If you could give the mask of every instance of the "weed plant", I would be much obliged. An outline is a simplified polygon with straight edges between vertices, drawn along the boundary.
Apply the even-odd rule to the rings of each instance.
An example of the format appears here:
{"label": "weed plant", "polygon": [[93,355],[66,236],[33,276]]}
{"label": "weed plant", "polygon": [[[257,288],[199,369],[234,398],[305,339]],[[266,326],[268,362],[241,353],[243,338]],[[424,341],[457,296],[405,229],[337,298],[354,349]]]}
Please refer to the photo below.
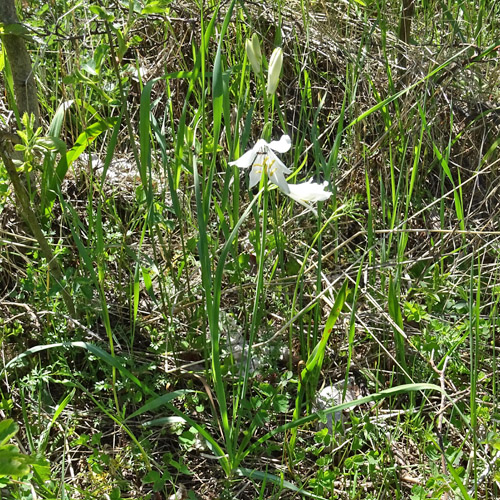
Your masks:
{"label": "weed plant", "polygon": [[[86,1],[59,0],[49,3],[27,0],[18,6],[36,78],[41,114],[40,127],[17,113],[10,61],[2,51],[2,141],[16,129],[17,168],[34,220],[24,221],[5,165],[0,165],[0,348],[0,499],[221,499],[342,498],[357,499],[498,498],[500,486],[500,443],[496,369],[500,255],[499,245],[500,7],[496,1],[420,2],[372,1],[182,2],[175,0]],[[317,394],[326,386],[340,387],[339,397],[320,408]],[[412,29],[402,38],[400,24]]]}

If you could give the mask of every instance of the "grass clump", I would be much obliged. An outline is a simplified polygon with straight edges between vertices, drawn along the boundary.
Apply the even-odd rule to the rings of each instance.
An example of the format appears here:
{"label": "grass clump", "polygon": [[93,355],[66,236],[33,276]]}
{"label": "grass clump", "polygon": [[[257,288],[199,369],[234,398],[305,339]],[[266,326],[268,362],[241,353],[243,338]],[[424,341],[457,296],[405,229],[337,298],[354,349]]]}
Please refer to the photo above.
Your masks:
{"label": "grass clump", "polygon": [[[10,100],[2,107],[2,141],[16,153],[4,154],[0,172],[0,286],[0,341],[2,352],[0,395],[0,496],[7,499],[358,498],[497,498],[499,486],[497,384],[496,372],[498,309],[498,135],[499,131],[498,6],[496,2],[352,2],[328,5],[321,2],[197,3],[142,1],[93,4],[58,0],[50,7],[27,1],[21,15],[38,91],[40,125],[19,114],[9,64],[4,65],[2,85]],[[318,394],[330,394],[330,400],[320,406]]]}

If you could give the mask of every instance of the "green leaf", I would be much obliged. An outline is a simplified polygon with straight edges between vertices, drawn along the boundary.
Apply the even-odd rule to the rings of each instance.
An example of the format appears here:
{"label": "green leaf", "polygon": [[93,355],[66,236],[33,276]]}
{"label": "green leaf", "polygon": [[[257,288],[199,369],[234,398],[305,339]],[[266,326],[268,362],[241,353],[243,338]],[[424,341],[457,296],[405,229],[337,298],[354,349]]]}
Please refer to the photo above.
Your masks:
{"label": "green leaf", "polygon": [[396,352],[396,358],[400,365],[404,373],[404,379],[408,384],[411,380],[408,374],[408,369],[406,361],[405,346],[405,339],[403,334],[404,324],[399,302],[399,298],[396,284],[390,275],[388,297],[388,303],[389,313],[396,326],[393,327]]}
{"label": "green leaf", "polygon": [[36,477],[39,484],[43,483],[51,479],[51,471],[49,462],[43,457],[37,459],[32,465],[35,477]]}
{"label": "green leaf", "polygon": [[168,12],[168,8],[172,0],[155,0],[150,2],[142,9],[141,14],[164,14]]}
{"label": "green leaf", "polygon": [[[148,405],[143,406],[140,410],[147,411],[164,403],[167,409],[183,419],[187,423],[195,428],[206,441],[211,451],[220,458],[220,462],[226,473],[230,473],[230,466],[223,450],[211,434],[202,426],[167,401],[170,394],[165,398],[159,397],[147,384],[143,384],[137,377],[124,367],[125,362],[120,358],[112,355],[95,345],[85,342],[78,341],[72,342],[58,343],[34,346],[10,360],[4,367],[0,369],[0,376],[6,371],[17,364],[26,357],[49,349],[68,348],[82,348],[118,370],[122,376],[136,384],[144,393],[154,397],[153,401]],[[110,418],[114,418],[117,423],[123,424],[111,413],[107,413]],[[174,391],[178,394],[181,391]],[[132,438],[134,434],[129,434]]]}
{"label": "green leaf", "polygon": [[315,347],[308,359],[305,367],[301,374],[303,379],[306,377],[308,372],[310,372],[317,367],[321,368],[327,343],[331,334],[333,328],[339,316],[346,299],[347,293],[347,279],[337,295],[333,308],[331,310],[325,326],[321,340]]}
{"label": "green leaf", "polygon": [[150,470],[142,479],[142,482],[146,484],[149,483],[153,483],[159,479],[160,477],[160,473],[154,470]]}
{"label": "green leaf", "polygon": [[319,412],[314,413],[298,419],[289,422],[274,429],[261,437],[242,453],[241,459],[243,459],[261,446],[272,437],[276,435],[298,427],[305,424],[319,419],[320,417],[345,410],[345,409],[357,406],[374,401],[378,401],[382,399],[398,395],[419,391],[432,391],[443,392],[441,387],[433,384],[423,383],[418,383],[414,384],[407,384],[390,388],[358,399],[340,404]]}
{"label": "green leaf", "polygon": [[289,406],[289,396],[284,394],[280,394],[282,395],[277,395],[272,404],[274,411],[278,412],[279,413],[284,413],[288,412]]}
{"label": "green leaf", "polygon": [[0,421],[0,446],[6,444],[18,431],[18,425],[11,419],[8,419]]}
{"label": "green leaf", "polygon": [[0,23],[0,35],[13,35],[22,37],[29,40],[31,38],[29,29],[23,25],[19,23],[10,24],[6,24]]}
{"label": "green leaf", "polygon": [[[348,283],[346,279],[336,297],[335,302],[331,310],[323,332],[322,337],[311,353],[307,361],[306,366],[301,373],[301,382],[299,382],[292,421],[297,421],[300,415],[305,388],[308,387],[311,393],[315,393],[320,371],[323,363],[325,350],[334,325],[337,321],[346,300],[348,288]],[[294,449],[297,433],[297,429],[293,426],[290,442],[291,449]]]}
{"label": "green leaf", "polygon": [[101,133],[114,126],[116,119],[109,120],[100,120],[92,124],[80,134],[72,148],[66,152],[66,145],[61,141],[57,141],[53,139],[54,146],[61,155],[61,158],[57,166],[53,176],[50,177],[51,181],[47,191],[47,199],[46,203],[48,207],[52,201],[54,201],[69,167],[85,150]]}
{"label": "green leaf", "polygon": [[139,409],[128,417],[127,420],[133,418],[146,412],[149,412],[159,407],[164,405],[172,400],[190,392],[196,392],[191,390],[178,390],[163,395],[153,399],[149,401]]}
{"label": "green leaf", "polygon": [[102,7],[96,5],[92,5],[88,8],[92,13],[96,15],[101,19],[108,22],[112,22],[114,19],[114,15],[110,13],[105,9]]}
{"label": "green leaf", "polygon": [[19,453],[17,447],[13,445],[6,445],[0,448],[0,476],[21,477],[27,475],[30,471],[30,465],[33,461],[31,457]]}

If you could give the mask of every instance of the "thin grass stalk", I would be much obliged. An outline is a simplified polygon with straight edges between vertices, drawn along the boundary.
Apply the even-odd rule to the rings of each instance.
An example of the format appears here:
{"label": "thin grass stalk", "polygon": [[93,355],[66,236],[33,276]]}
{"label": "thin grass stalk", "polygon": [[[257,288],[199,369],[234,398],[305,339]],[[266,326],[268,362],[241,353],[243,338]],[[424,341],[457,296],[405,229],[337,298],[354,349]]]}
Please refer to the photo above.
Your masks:
{"label": "thin grass stalk", "polygon": [[406,361],[406,352],[405,339],[401,333],[404,329],[403,319],[400,307],[399,298],[399,281],[390,276],[388,290],[388,304],[389,314],[398,328],[392,328],[393,332],[395,349],[396,353],[396,358],[403,371],[403,374],[399,374],[400,383],[409,383],[411,379]]}
{"label": "thin grass stalk", "polygon": [[[196,203],[199,234],[199,242],[198,246],[202,275],[202,283],[205,294],[205,305],[208,318],[211,344],[211,374],[218,402],[222,428],[228,456],[227,460],[229,468],[226,472],[230,474],[233,462],[232,433],[228,415],[226,386],[222,377],[220,347],[219,312],[220,303],[214,302],[214,296],[217,292],[212,279],[212,270],[210,258],[207,226],[210,215],[209,211],[211,194],[211,186],[203,186],[198,173],[198,162],[196,154],[192,154],[192,164]],[[203,36],[200,51],[201,86],[203,90],[206,74],[206,67],[205,56],[208,46],[209,37]],[[206,181],[204,164],[206,156],[206,144],[203,139],[202,144],[203,165],[202,170]],[[206,129],[205,114],[202,114],[201,121],[202,134],[205,138]],[[201,110],[205,108],[205,94],[202,90]],[[195,150],[196,130],[193,135],[193,150]],[[202,25],[202,32],[204,31],[203,20],[203,8],[201,13]],[[209,175],[211,180],[213,177],[213,168],[211,168]],[[213,22],[219,8],[217,8],[211,22]],[[206,184],[211,184],[209,179]],[[206,32],[210,31],[210,25]]]}
{"label": "thin grass stalk", "polygon": [[354,348],[354,344],[356,328],[356,315],[359,286],[363,272],[364,268],[364,254],[359,265],[359,266],[354,289],[351,304],[350,303],[351,313],[349,322],[348,339],[348,353],[346,367],[345,379],[346,383],[344,385],[343,398],[344,400],[347,389],[348,384],[348,380],[352,359]]}
{"label": "thin grass stalk", "polygon": [[155,214],[152,175],[151,144],[151,136],[154,134],[151,122],[151,95],[152,87],[157,80],[150,80],[143,88],[141,94],[139,114],[139,133],[140,151],[138,167],[142,186],[146,199],[146,208],[138,248],[134,270],[131,294],[133,299],[132,306],[132,328],[130,342],[130,348],[133,353],[137,321],[140,290],[140,276],[142,248],[147,231],[153,243],[153,251],[156,256],[155,235],[156,220]]}
{"label": "thin grass stalk", "polygon": [[95,398],[93,394],[89,391],[80,383],[76,381],[73,381],[66,384],[71,386],[73,386],[79,389],[80,391],[88,396],[96,406],[101,411],[116,424],[118,427],[123,429],[137,448],[143,459],[145,467],[148,471],[152,469],[150,458],[148,454],[128,425],[126,425],[124,420],[120,414],[115,414],[109,410]]}
{"label": "thin grass stalk", "polygon": [[[226,119],[226,139],[229,135],[229,147],[231,147],[230,130],[230,122],[229,101],[227,93],[227,85],[224,85],[222,53],[222,44],[229,25],[236,0],[232,0],[225,15],[219,38],[212,74],[212,104],[213,108],[212,139],[212,158],[204,191],[204,201],[205,199],[204,213],[208,214],[212,195],[211,195],[218,154],[219,142],[224,112]],[[202,61],[202,89],[204,89],[205,73],[205,51],[209,47],[202,47],[201,55]],[[202,124],[203,137],[206,137],[205,119],[203,115]],[[204,109],[205,94],[203,91],[202,100],[202,109]],[[203,141],[202,148],[205,148],[205,141]],[[203,156],[205,159],[205,151],[203,151]]]}
{"label": "thin grass stalk", "polygon": [[[161,129],[153,119],[152,125],[156,142],[160,149],[162,157],[162,164],[164,172],[168,185],[168,189],[172,203],[172,207],[175,215],[179,223],[179,234],[183,259],[184,263],[188,261],[188,257],[185,239],[185,213],[180,203],[175,182],[177,169],[177,156],[175,156],[173,162],[168,149],[165,134],[165,130],[164,123]],[[176,125],[174,121],[174,113],[172,105],[172,99],[170,87],[170,83],[171,75],[165,75],[168,107],[168,113],[170,117],[170,126],[171,130],[176,130]],[[171,300],[164,292],[164,286],[162,281],[159,282],[162,289],[161,298],[164,311],[170,310]],[[188,296],[192,297],[191,288],[191,281],[190,274],[186,266],[184,266],[186,284],[188,293]],[[177,284],[180,277],[176,275],[173,266],[170,266],[171,270],[171,278],[173,283]],[[177,134],[181,133],[179,129]],[[164,307],[168,304],[168,308]]]}
{"label": "thin grass stalk", "polygon": [[[212,359],[213,377],[216,389],[218,399],[220,394],[226,397],[225,388],[220,368],[220,333],[218,329],[219,314],[221,302],[222,283],[225,264],[228,255],[235,239],[241,226],[253,209],[260,197],[262,189],[256,197],[252,200],[234,227],[227,241],[222,249],[216,269],[213,284],[213,295],[211,316],[213,324],[217,325],[217,335],[213,336],[211,331],[212,345]],[[234,428],[230,429],[227,421],[227,428],[224,432],[230,438],[226,440],[226,446],[233,449],[232,439],[237,440],[238,436],[231,433]],[[229,456],[228,461],[232,469],[240,461],[239,457],[231,461]],[[227,420],[227,405],[225,399],[222,403]],[[217,356],[215,363],[214,356]],[[219,398],[219,405],[221,403]]]}
{"label": "thin grass stalk", "polygon": [[369,170],[365,159],[365,177],[366,199],[368,207],[366,226],[367,228],[368,252],[368,264],[371,268],[373,264],[374,242],[374,228],[373,223],[374,219],[373,215],[372,202]]}
{"label": "thin grass stalk", "polygon": [[[119,59],[116,54],[115,45],[116,37],[112,33],[112,28],[108,20],[104,20],[104,24],[108,40],[110,50],[112,66],[115,73],[116,81],[119,88],[120,98],[123,105],[127,100],[127,93],[123,85],[123,84],[118,63]],[[128,107],[125,105],[122,110],[129,135],[130,146],[132,150],[135,161],[140,171],[140,157],[134,137],[135,137]]]}
{"label": "thin grass stalk", "polygon": [[373,106],[373,107],[362,113],[345,126],[345,130],[350,129],[370,115],[409,92],[427,81],[447,67],[456,59],[460,57],[468,49],[465,47],[460,50],[443,63],[439,65],[428,73],[425,77],[421,78],[411,85],[390,96]]}
{"label": "thin grass stalk", "polygon": [[[305,254],[300,268],[296,277],[296,283],[292,300],[290,318],[294,317],[296,310],[296,305],[301,297],[303,284],[302,277],[305,271],[307,262],[310,254],[320,236],[329,224],[333,222],[336,218],[340,217],[343,211],[343,206],[340,206],[327,220],[315,235],[311,244],[308,248]],[[290,324],[289,333],[289,346],[290,352],[292,352],[293,334],[292,324]],[[309,356],[310,352],[307,353]]]}
{"label": "thin grass stalk", "polygon": [[[20,385],[20,393],[21,411],[23,418],[24,423],[24,427],[30,451],[32,454],[36,452],[36,448],[33,436],[32,427],[31,422],[29,418],[26,403],[26,397],[24,391],[24,386]],[[39,417],[40,419],[40,415],[36,415]]]}
{"label": "thin grass stalk", "polygon": [[[71,214],[71,218],[69,223],[69,227],[80,257],[95,287],[99,294],[101,309],[101,317],[103,321],[108,340],[111,356],[115,357],[113,333],[111,325],[106,297],[104,271],[101,264],[101,260],[98,255],[98,272],[96,273],[93,260],[88,250],[81,239],[79,233],[80,229],[83,227],[80,219],[74,208],[61,197],[61,204],[65,214]],[[120,407],[116,390],[116,369],[112,367],[112,381],[113,395],[116,411],[120,414]],[[102,228],[102,222],[98,227]]]}
{"label": "thin grass stalk", "polygon": [[[300,296],[299,291],[302,291],[303,282],[302,278],[305,271],[307,262],[310,254],[320,236],[331,223],[343,215],[344,206],[342,205],[334,212],[330,216],[323,224],[319,231],[317,231],[303,258],[301,266],[296,277],[296,283],[292,300],[290,318],[294,317],[296,310],[296,305]],[[289,333],[289,346],[290,352],[292,352],[293,334],[292,324],[290,324]],[[306,353],[310,356],[310,351]]]}
{"label": "thin grass stalk", "polygon": [[[330,176],[326,176],[327,172],[326,162],[319,146],[318,133],[318,123],[319,115],[323,107],[326,96],[326,92],[320,102],[314,115],[311,130],[311,139],[313,146],[314,157],[316,166],[316,174],[320,179],[325,177],[330,180]],[[321,211],[322,203],[319,203],[318,210],[318,217],[316,222],[317,230],[319,236],[317,242],[316,286],[316,295],[320,295],[322,288],[322,245],[323,247],[321,228]],[[312,337],[313,346],[317,344],[318,338],[319,325],[321,318],[321,309],[318,302],[314,309],[314,321],[312,324],[312,335],[308,334],[308,339]]]}
{"label": "thin grass stalk", "polygon": [[240,434],[242,416],[239,410],[241,402],[245,399],[248,386],[248,382],[250,373],[250,367],[252,359],[252,347],[260,324],[262,304],[265,300],[264,285],[264,273],[266,262],[266,246],[268,210],[268,201],[269,195],[267,177],[264,170],[264,174],[261,179],[261,193],[256,207],[260,206],[261,199],[262,197],[262,212],[261,235],[260,250],[259,255],[256,287],[253,304],[251,325],[250,326],[250,333],[246,351],[246,360],[243,375],[243,380],[234,403],[233,414],[233,418],[235,418],[234,433],[234,453],[236,454],[237,439]]}
{"label": "thin grass stalk", "polygon": [[202,276],[202,285],[204,290],[205,300],[205,306],[208,319],[211,343],[211,357],[212,377],[215,387],[226,445],[230,445],[231,441],[231,434],[227,411],[227,396],[223,379],[222,380],[220,353],[220,334],[218,322],[219,314],[218,308],[213,299],[214,288],[212,280],[212,273],[207,228],[207,224],[208,214],[204,213],[204,203],[202,197],[202,187],[198,172],[198,161],[197,157],[194,153],[192,156],[192,163],[195,191],[199,237],[199,241],[198,246]]}
{"label": "thin grass stalk", "polygon": [[[342,133],[345,116],[347,92],[344,93],[341,110],[338,119],[337,129],[334,144],[330,155],[327,162],[325,173],[325,177],[330,180],[330,184],[332,192],[331,203],[333,213],[335,213],[338,208],[337,187],[338,165],[338,157],[343,137]],[[333,222],[334,230],[334,248],[338,247],[338,241],[339,231],[338,222],[335,218]],[[334,252],[334,262],[338,263],[338,252]],[[347,74],[346,76],[346,83],[347,81]]]}
{"label": "thin grass stalk", "polygon": [[477,257],[477,271],[474,270],[474,265],[476,258],[474,252],[471,257],[470,279],[469,302],[469,329],[470,335],[469,339],[470,359],[470,424],[473,431],[472,449],[473,455],[473,484],[474,498],[477,499],[478,491],[478,470],[477,466],[478,460],[477,439],[476,439],[478,427],[477,389],[479,369],[480,320],[481,286],[481,263],[479,254]]}
{"label": "thin grass stalk", "polygon": [[[411,25],[415,10],[415,0],[402,0],[402,8],[398,32],[398,36],[400,41],[398,59],[398,66],[406,70],[407,68],[408,60],[406,56],[406,46],[410,43]],[[410,74],[406,72],[402,79],[402,84],[407,84],[409,79]]]}
{"label": "thin grass stalk", "polygon": [[[325,417],[339,411],[349,408],[358,406],[372,401],[376,401],[400,394],[406,394],[410,392],[435,391],[442,392],[441,388],[437,385],[424,383],[415,383],[392,387],[358,399],[353,401],[343,403],[332,407],[320,412],[313,413],[304,417],[291,421],[276,428],[270,431],[252,444],[245,452],[243,458],[254,452],[268,440],[278,434],[295,429],[310,422],[316,421],[321,417]],[[455,405],[455,402],[447,396],[448,401]]]}
{"label": "thin grass stalk", "polygon": [[41,432],[37,448],[37,454],[42,457],[45,454],[47,446],[49,442],[51,429],[75,394],[75,388],[60,400],[60,402],[56,405],[54,413],[51,419],[49,424]]}
{"label": "thin grass stalk", "polygon": [[[421,110],[420,112],[421,118],[426,131],[432,143],[433,151],[444,173],[454,188],[453,191],[455,208],[456,214],[461,230],[465,232],[465,221],[463,209],[463,198],[459,170],[457,170],[458,174],[458,187],[454,180],[453,176],[449,167],[449,157],[451,149],[451,136],[452,128],[450,128],[450,136],[447,147],[443,155],[438,146],[433,139],[430,128],[427,123],[425,116]],[[452,127],[453,113],[450,113],[450,127]]]}

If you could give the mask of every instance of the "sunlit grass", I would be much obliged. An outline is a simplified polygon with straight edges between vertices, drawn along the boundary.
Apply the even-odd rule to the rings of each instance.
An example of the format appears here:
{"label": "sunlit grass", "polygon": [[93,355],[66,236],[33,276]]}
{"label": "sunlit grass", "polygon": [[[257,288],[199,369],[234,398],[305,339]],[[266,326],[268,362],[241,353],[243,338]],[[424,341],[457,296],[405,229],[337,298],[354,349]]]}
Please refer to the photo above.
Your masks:
{"label": "sunlit grass", "polygon": [[[27,149],[21,175],[29,160],[41,174],[29,202],[41,229],[36,243],[21,225],[6,176],[0,175],[5,225],[0,234],[3,293],[0,324],[2,350],[1,416],[18,422],[17,454],[31,467],[29,474],[0,474],[1,498],[172,498],[180,490],[189,498],[410,498],[495,498],[498,493],[496,353],[498,238],[498,4],[485,0],[459,3],[428,2],[417,5],[408,46],[398,42],[400,2],[349,2],[327,6],[320,2],[274,3],[264,13],[251,4],[130,2],[117,5],[56,2],[52,10],[31,1],[22,15],[43,45],[30,44],[39,91],[44,142]],[[358,400],[332,401],[331,409],[315,414],[319,389],[345,380],[344,397],[350,379],[355,379]],[[289,195],[306,181],[322,187],[307,191],[313,199]],[[345,410],[332,436],[320,422]],[[243,168],[236,162],[261,139],[253,162]],[[290,137],[290,148],[270,150],[267,143]],[[49,261],[54,260],[62,274],[58,284]],[[38,253],[41,240],[47,241],[52,254]],[[289,169],[281,179],[277,158]],[[69,289],[71,302],[61,293],[61,282]]]}

